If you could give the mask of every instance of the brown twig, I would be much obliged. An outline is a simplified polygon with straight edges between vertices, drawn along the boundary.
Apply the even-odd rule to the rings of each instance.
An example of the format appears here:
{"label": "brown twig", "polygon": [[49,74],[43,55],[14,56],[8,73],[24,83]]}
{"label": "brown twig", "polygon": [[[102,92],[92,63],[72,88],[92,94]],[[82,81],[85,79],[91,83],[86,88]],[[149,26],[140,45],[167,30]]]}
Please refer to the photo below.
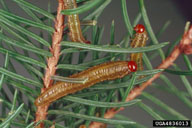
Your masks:
{"label": "brown twig", "polygon": [[[57,17],[56,15],[55,24],[55,30],[52,37],[52,48],[51,46],[50,50],[52,54],[52,57],[49,57],[47,60],[47,66],[45,74],[43,80],[44,84],[44,88],[41,89],[41,93],[42,93],[48,88],[51,86],[53,81],[51,80],[51,76],[55,75],[56,70],[57,68],[57,64],[59,59],[60,53],[60,42],[62,41],[62,37],[64,28],[64,17],[61,13],[61,12],[64,8],[64,5],[63,0],[58,0]],[[48,107],[50,105],[44,105],[46,106],[41,106],[37,107],[36,115],[36,119],[35,121],[37,122],[41,120],[45,120],[46,118]],[[43,128],[44,126],[43,122],[42,124],[41,122],[39,126],[38,124],[38,127]]]}
{"label": "brown twig", "polygon": [[[183,53],[188,55],[191,54],[192,54],[192,26],[191,26],[188,31],[186,31],[183,35],[182,39],[179,44],[175,46],[173,51],[171,53],[157,68],[158,69],[165,69],[172,65],[176,59],[177,59],[179,55]],[[153,81],[159,77],[162,72],[155,74],[152,78],[145,82],[140,86],[135,86],[137,87],[133,88],[129,94],[126,99],[127,102],[132,100],[134,99],[141,94],[144,89],[150,85]],[[105,113],[104,118],[113,118],[115,114],[119,112],[121,110],[116,110],[115,108],[111,108]],[[106,126],[105,124],[97,122],[92,122],[89,127],[90,128],[102,128]]]}

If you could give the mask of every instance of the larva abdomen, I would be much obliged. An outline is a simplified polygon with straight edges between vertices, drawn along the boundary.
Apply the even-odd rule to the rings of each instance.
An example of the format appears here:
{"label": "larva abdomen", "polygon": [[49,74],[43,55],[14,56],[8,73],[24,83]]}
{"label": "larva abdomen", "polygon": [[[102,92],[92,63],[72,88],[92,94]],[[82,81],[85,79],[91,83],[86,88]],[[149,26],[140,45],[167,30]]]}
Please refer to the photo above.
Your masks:
{"label": "larva abdomen", "polygon": [[54,85],[52,86],[39,96],[35,101],[35,105],[38,106],[47,104],[52,102],[66,95],[77,92],[78,91],[91,86],[99,82],[101,82],[107,80],[111,80],[124,77],[126,75],[137,70],[137,66],[135,62],[131,61],[117,61],[115,62],[110,62],[98,65],[90,68],[86,70],[76,74],[75,74],[69,77],[72,78],[85,78],[89,79],[83,84],[71,83],[62,82],[58,82]]}
{"label": "larva abdomen", "polygon": [[[71,41],[76,42],[78,42],[90,44],[90,41],[85,40],[85,38],[84,38],[80,27],[80,23],[79,16],[76,14],[72,14],[74,15],[70,15],[66,16],[68,17],[68,25],[69,29],[70,33],[69,31],[69,36],[71,40]],[[64,0],[64,9],[70,9],[77,8],[76,0]]]}

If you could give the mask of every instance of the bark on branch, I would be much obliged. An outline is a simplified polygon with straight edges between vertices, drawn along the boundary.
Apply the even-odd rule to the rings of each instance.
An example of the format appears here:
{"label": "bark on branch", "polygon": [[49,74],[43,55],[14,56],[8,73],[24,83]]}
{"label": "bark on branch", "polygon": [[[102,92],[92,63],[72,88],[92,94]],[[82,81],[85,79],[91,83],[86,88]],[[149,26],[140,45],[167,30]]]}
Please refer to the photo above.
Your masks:
{"label": "bark on branch", "polygon": [[[51,86],[52,86],[53,81],[51,80],[51,76],[55,75],[56,69],[57,69],[57,65],[60,55],[60,43],[62,40],[63,33],[64,27],[64,17],[61,13],[62,9],[63,11],[64,5],[63,0],[58,0],[57,17],[56,15],[55,24],[55,30],[52,36],[52,48],[51,46],[50,50],[52,54],[52,57],[49,57],[47,60],[47,66],[43,80],[44,84],[44,88],[41,89],[41,93],[42,93],[48,88]],[[49,105],[44,105],[46,106],[41,106],[37,107],[36,116],[36,122],[47,119],[46,118],[47,112]],[[39,123],[41,124],[36,127],[41,128],[45,127],[43,123]]]}

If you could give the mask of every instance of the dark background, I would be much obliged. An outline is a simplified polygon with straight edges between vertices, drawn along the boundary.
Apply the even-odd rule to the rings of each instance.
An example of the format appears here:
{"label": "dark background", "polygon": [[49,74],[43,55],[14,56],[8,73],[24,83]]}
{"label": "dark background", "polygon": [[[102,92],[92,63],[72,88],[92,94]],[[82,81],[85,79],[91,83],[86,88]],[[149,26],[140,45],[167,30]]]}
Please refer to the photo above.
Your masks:
{"label": "dark background", "polygon": [[[150,21],[154,32],[158,32],[159,29],[168,21],[172,22],[166,31],[165,31],[159,39],[159,42],[163,42],[168,41],[172,44],[183,32],[186,21],[191,21],[192,17],[192,10],[191,8],[192,4],[192,0],[145,0],[145,4]],[[105,43],[109,42],[110,36],[110,28],[112,20],[116,21],[115,22],[115,42],[119,42],[125,35],[127,31],[123,19],[121,9],[121,4],[120,0],[112,0],[111,4],[106,8],[104,12],[101,16],[98,21],[98,25],[105,27],[104,35],[102,41]],[[159,98],[167,104],[177,110],[181,113],[185,114],[188,118],[192,118],[192,111],[182,104],[176,97],[172,95],[149,87],[146,90]],[[130,107],[127,107],[124,111],[120,112],[122,114],[149,127],[152,127],[152,122],[153,118],[148,114],[144,111],[139,108],[134,106]],[[138,0],[127,0],[127,6],[129,15],[132,22],[135,17],[139,11],[138,4]],[[180,77],[167,74],[167,75],[178,88],[185,91],[185,88],[180,78]],[[6,3],[8,4],[12,11],[21,16],[25,17],[25,15],[20,8],[14,4],[12,0],[7,0]],[[47,9],[47,0],[30,0],[30,2],[44,9]],[[175,62],[184,70],[186,70],[186,66],[181,57]],[[54,12],[57,7],[57,0],[51,0],[51,7]],[[154,68],[161,63],[160,59],[156,59],[156,60],[152,62]],[[23,73],[26,77],[28,77],[28,74],[24,74],[25,72],[22,68],[22,66],[18,65],[18,70]],[[154,107],[159,108],[158,107],[144,99],[144,103]],[[159,80],[158,81],[159,84],[165,84]],[[192,60],[191,54],[189,59]],[[2,66],[4,61],[1,61]],[[163,49],[166,51],[167,47]],[[143,23],[142,21],[139,23]],[[191,77],[187,78],[191,79]],[[190,83],[192,82],[190,79]]]}

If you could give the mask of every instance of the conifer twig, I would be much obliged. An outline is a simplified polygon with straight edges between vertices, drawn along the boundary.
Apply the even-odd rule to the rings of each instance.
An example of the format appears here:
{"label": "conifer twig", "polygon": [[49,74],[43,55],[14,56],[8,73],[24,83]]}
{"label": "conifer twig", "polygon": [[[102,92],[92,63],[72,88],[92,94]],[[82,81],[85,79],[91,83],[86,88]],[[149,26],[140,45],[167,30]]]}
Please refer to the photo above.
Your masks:
{"label": "conifer twig", "polygon": [[[48,88],[52,85],[53,81],[52,79],[51,81],[51,76],[55,75],[55,73],[57,68],[57,64],[59,59],[60,53],[60,43],[62,40],[63,33],[64,27],[64,15],[61,14],[61,12],[64,8],[64,5],[63,0],[58,0],[57,17],[56,15],[55,24],[55,30],[52,37],[52,47],[50,49],[52,56],[47,59],[47,66],[45,74],[43,80],[44,84],[44,88],[41,89],[41,93],[43,93],[44,92],[46,88]],[[46,106],[41,106],[37,107],[36,115],[36,119],[35,121],[37,122],[41,120],[45,120],[46,119],[47,111],[49,105],[44,105]],[[41,124],[36,127],[42,128],[44,127],[43,123],[39,123]]]}
{"label": "conifer twig", "polygon": [[[177,58],[178,58],[180,54],[188,54],[186,55],[192,54],[192,25],[188,30],[184,32],[183,36],[179,44],[175,46],[173,50],[169,56],[155,69],[165,69],[172,65]],[[126,102],[130,101],[134,99],[141,94],[144,89],[150,85],[153,81],[159,77],[162,72],[155,74],[154,76],[147,81],[142,84],[141,86],[137,86],[131,90],[131,91],[127,97],[126,100]],[[105,113],[104,118],[113,118],[115,114],[119,112],[119,111],[123,109],[124,108],[120,109],[111,108]],[[96,122],[92,122],[89,127],[90,128],[101,128],[106,126],[107,125],[102,123]]]}

